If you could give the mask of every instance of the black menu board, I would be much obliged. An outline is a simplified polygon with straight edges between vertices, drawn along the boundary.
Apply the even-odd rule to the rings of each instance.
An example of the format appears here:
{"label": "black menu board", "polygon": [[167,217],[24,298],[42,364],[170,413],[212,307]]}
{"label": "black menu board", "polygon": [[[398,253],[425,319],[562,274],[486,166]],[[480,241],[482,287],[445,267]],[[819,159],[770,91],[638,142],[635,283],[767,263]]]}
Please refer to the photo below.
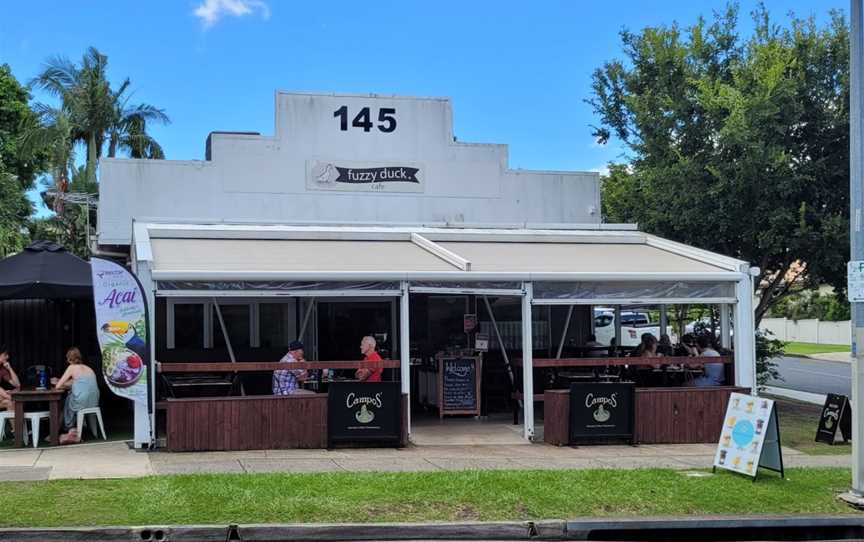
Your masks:
{"label": "black menu board", "polygon": [[588,442],[600,439],[624,439],[632,442],[634,435],[634,427],[635,389],[633,383],[572,383],[570,390],[570,443]]}
{"label": "black menu board", "polygon": [[328,437],[331,446],[340,442],[372,442],[398,444],[401,436],[402,408],[402,398],[400,384],[396,382],[332,382],[328,391]]}
{"label": "black menu board", "polygon": [[479,393],[480,389],[480,358],[472,357],[462,357],[460,358],[443,358],[439,360],[439,413],[442,418],[446,414],[472,414],[479,415],[480,411]]}
{"label": "black menu board", "polygon": [[817,431],[816,442],[821,442],[834,445],[838,427],[844,441],[851,441],[851,414],[848,397],[844,395],[828,394],[821,415]]}

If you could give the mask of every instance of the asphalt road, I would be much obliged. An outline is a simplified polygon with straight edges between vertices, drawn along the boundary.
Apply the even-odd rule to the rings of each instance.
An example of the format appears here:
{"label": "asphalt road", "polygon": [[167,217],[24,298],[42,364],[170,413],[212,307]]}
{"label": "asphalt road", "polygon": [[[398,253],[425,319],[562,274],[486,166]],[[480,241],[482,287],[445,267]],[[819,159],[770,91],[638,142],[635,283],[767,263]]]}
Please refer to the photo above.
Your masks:
{"label": "asphalt road", "polygon": [[778,368],[783,381],[771,380],[769,385],[793,390],[824,394],[833,393],[851,396],[851,367],[850,363],[818,360],[795,357],[782,357],[779,363]]}

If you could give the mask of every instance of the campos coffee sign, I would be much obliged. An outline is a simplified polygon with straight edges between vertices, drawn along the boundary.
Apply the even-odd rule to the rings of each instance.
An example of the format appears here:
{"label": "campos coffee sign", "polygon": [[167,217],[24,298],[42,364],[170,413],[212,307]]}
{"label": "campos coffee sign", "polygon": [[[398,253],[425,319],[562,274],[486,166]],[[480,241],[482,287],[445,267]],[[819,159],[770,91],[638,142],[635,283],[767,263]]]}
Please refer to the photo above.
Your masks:
{"label": "campos coffee sign", "polygon": [[365,383],[361,382],[334,382],[329,386],[328,409],[328,435],[331,443],[346,442],[376,442],[398,444],[401,433],[401,388],[398,382]]}
{"label": "campos coffee sign", "polygon": [[422,165],[405,163],[382,164],[378,163],[317,160],[307,161],[307,189],[315,190],[356,191],[369,192],[423,192],[424,186]]}
{"label": "campos coffee sign", "polygon": [[570,390],[570,440],[574,443],[607,439],[624,439],[632,441],[634,436],[634,385],[619,383],[573,383]]}

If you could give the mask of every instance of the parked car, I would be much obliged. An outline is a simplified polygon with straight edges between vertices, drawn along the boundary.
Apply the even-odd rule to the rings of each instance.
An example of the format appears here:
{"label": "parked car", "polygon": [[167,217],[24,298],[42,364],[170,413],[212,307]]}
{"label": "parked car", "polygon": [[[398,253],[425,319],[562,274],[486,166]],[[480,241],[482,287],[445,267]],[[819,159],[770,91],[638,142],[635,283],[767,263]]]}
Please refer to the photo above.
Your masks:
{"label": "parked car", "polygon": [[[650,333],[659,338],[661,334],[659,323],[652,323],[649,312],[640,310],[623,310],[621,314],[621,345],[633,347],[640,345],[642,333]],[[597,307],[594,311],[594,333],[598,342],[608,346],[615,335],[615,312],[613,308]],[[667,325],[667,333],[671,332]]]}

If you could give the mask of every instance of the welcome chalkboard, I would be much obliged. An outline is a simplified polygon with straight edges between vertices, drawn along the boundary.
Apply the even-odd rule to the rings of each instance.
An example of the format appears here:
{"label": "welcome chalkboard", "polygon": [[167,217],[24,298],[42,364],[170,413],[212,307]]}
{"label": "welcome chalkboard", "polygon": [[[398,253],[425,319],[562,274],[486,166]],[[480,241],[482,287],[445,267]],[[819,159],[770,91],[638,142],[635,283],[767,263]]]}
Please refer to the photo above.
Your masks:
{"label": "welcome chalkboard", "polygon": [[462,357],[458,358],[439,358],[438,396],[439,416],[443,418],[446,414],[467,414],[480,415],[480,405],[481,357]]}
{"label": "welcome chalkboard", "polygon": [[815,441],[833,445],[835,442],[837,430],[840,429],[843,440],[847,442],[851,440],[851,414],[848,397],[844,395],[828,394],[820,418]]}

